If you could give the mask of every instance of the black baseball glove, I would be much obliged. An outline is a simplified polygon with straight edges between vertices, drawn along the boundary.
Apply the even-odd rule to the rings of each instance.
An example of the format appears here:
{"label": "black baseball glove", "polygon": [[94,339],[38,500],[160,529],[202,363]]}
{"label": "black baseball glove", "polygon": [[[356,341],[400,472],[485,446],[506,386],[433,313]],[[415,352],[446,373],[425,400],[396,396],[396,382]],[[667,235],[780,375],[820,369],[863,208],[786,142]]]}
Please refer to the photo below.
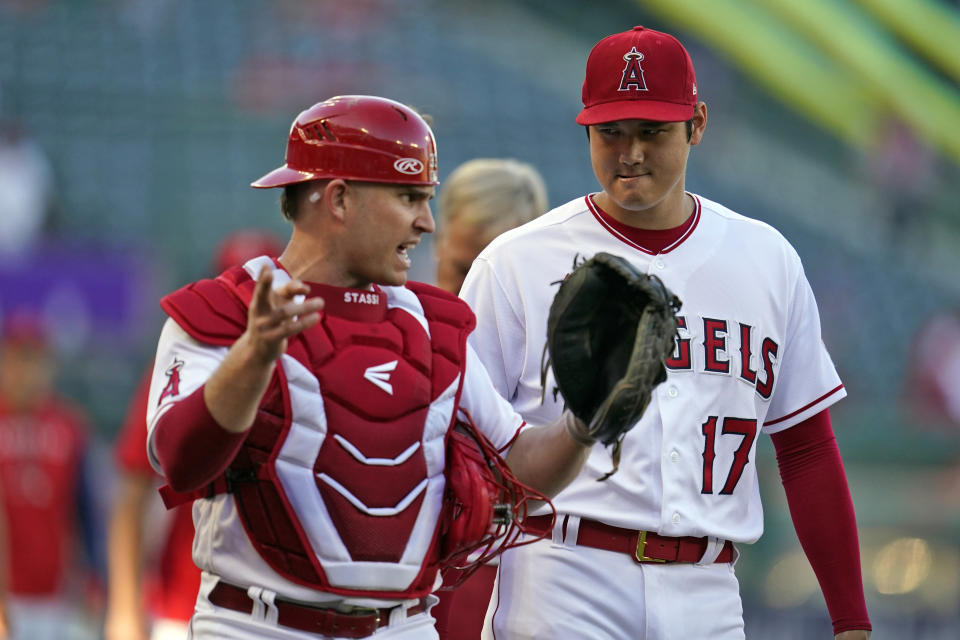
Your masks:
{"label": "black baseball glove", "polygon": [[567,419],[567,427],[574,439],[585,445],[598,441],[613,446],[614,469],[600,480],[617,471],[622,438],[640,419],[650,400],[652,389],[666,379],[665,360],[673,351],[677,329],[676,314],[682,303],[657,277],[643,274],[621,257],[602,252],[578,265],[561,284],[549,311],[546,342],[541,370],[541,385],[545,385],[548,368],[552,367],[557,386],[568,408],[578,420]]}

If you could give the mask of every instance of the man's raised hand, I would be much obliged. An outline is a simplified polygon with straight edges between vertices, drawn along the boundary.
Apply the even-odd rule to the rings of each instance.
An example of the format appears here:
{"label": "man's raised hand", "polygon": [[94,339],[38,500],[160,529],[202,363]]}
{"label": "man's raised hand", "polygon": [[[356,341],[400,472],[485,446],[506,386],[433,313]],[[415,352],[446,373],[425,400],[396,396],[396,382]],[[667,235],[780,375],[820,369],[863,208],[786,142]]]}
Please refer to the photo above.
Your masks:
{"label": "man's raised hand", "polygon": [[316,324],[320,318],[319,311],[324,307],[324,300],[319,297],[303,299],[309,292],[309,287],[300,280],[293,279],[275,290],[273,288],[273,270],[265,266],[259,274],[248,312],[248,323],[246,332],[256,356],[264,362],[274,362],[286,351],[288,338]]}

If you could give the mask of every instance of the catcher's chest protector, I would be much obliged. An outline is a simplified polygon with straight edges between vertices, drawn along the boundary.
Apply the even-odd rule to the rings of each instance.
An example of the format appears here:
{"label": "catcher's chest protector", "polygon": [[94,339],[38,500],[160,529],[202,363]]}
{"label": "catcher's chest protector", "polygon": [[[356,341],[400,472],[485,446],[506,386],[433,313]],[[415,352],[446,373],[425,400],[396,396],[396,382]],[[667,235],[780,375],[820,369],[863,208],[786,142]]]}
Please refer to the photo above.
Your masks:
{"label": "catcher's chest protector", "polygon": [[[291,580],[320,590],[351,595],[420,595],[431,592],[437,569],[437,524],[442,506],[445,438],[457,406],[463,377],[466,338],[474,323],[473,314],[460,300],[433,287],[411,283],[408,289],[395,290],[421,306],[430,334],[409,310],[387,306],[386,293],[326,288],[317,292],[328,301],[320,323],[292,340],[264,398],[249,436],[226,475],[228,489],[234,494],[245,530],[257,551],[274,570]],[[248,301],[253,283],[241,283],[237,292]]]}

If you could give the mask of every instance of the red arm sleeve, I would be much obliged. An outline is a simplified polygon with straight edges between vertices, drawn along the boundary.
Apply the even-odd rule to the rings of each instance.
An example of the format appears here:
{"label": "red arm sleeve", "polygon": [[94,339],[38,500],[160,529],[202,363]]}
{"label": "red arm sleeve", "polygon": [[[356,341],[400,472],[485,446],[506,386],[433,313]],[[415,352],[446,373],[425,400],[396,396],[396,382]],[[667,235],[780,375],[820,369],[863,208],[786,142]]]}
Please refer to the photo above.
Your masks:
{"label": "red arm sleeve", "polygon": [[177,402],[158,419],[153,436],[154,451],[171,488],[178,492],[187,492],[199,489],[222,474],[238,452],[248,432],[233,434],[220,427],[209,412],[203,397],[203,385],[187,397]]}
{"label": "red arm sleeve", "polygon": [[820,584],[832,621],[835,634],[849,630],[872,630],[864,600],[856,519],[842,462],[827,409],[803,422],[771,436],[791,515],[798,538]]}

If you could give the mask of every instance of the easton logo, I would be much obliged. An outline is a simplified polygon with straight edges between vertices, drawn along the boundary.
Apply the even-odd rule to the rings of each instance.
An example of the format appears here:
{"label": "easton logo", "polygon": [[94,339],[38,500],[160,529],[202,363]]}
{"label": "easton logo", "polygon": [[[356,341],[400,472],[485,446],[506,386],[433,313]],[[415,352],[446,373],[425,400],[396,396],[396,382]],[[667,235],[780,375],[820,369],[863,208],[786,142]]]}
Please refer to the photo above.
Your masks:
{"label": "easton logo", "polygon": [[423,170],[423,163],[415,158],[400,158],[394,162],[393,166],[398,172],[409,175],[415,175],[421,173]]}
{"label": "easton logo", "polygon": [[642,70],[640,63],[644,58],[643,54],[637,51],[635,46],[622,57],[627,63],[623,70],[621,82],[618,91],[627,91],[631,89],[642,91],[647,91],[648,89],[645,83],[643,68]]}
{"label": "easton logo", "polygon": [[179,395],[180,371],[184,365],[183,361],[175,358],[173,362],[165,372],[168,378],[168,381],[161,394],[158,400],[158,406],[167,397],[174,397]]}
{"label": "easton logo", "polygon": [[390,373],[396,369],[398,362],[399,361],[395,360],[390,362],[369,367],[365,371],[363,377],[384,391],[391,395],[393,394],[393,388],[389,381],[390,377]]}

